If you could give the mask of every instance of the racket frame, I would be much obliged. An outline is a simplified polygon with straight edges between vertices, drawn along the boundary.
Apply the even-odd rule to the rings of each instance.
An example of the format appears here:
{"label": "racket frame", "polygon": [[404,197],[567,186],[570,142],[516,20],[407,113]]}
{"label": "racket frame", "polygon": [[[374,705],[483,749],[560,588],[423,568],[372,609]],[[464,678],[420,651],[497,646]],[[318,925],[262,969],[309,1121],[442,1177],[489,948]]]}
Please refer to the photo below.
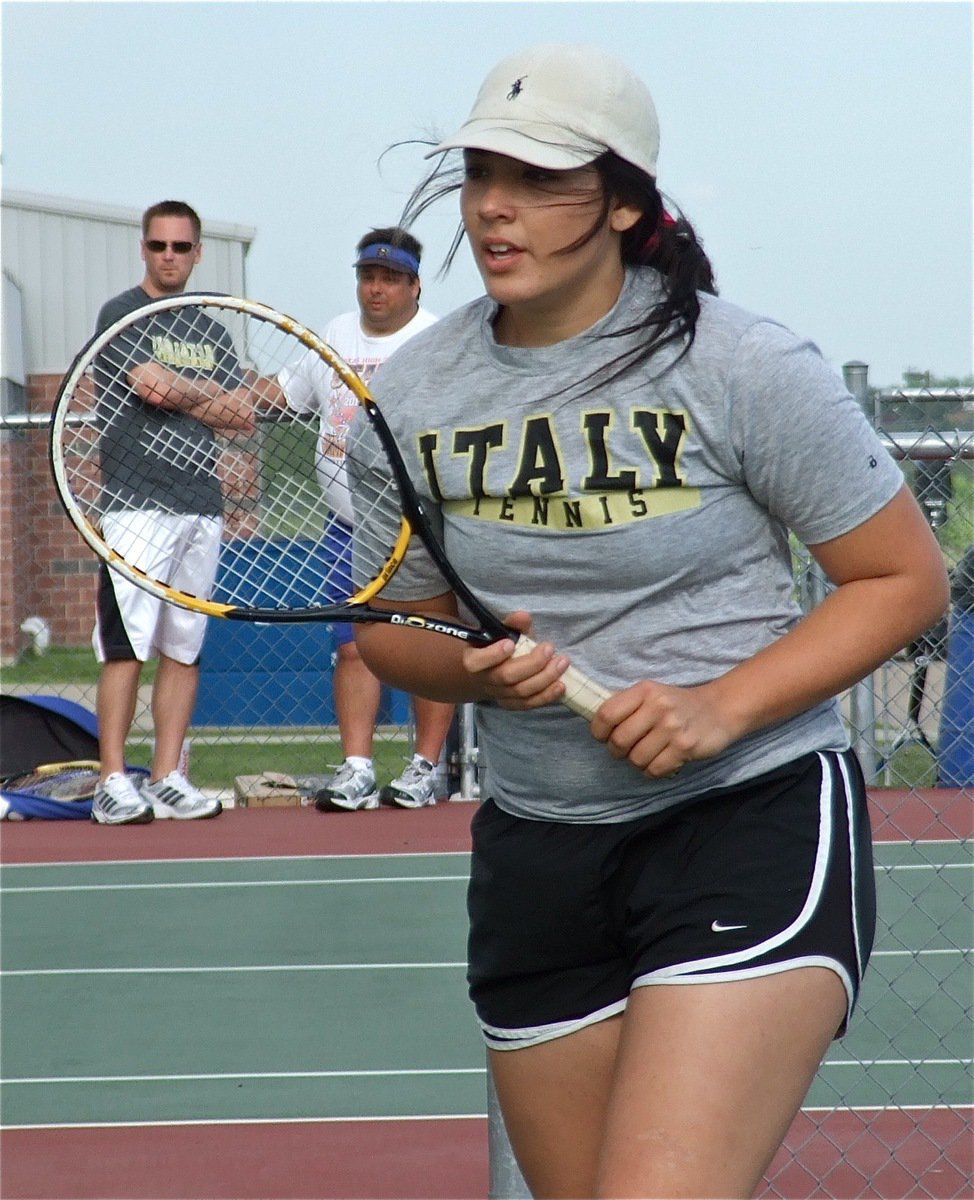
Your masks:
{"label": "racket frame", "polygon": [[[457,575],[432,532],[391,433],[363,380],[332,347],[301,323],[259,302],[215,293],[195,292],[161,298],[128,313],[89,340],[73,360],[59,388],[53,408],[49,442],[49,459],[60,502],[82,538],[101,560],[135,585],[165,601],[208,616],[261,623],[283,623],[324,621],[381,622],[426,628],[485,645],[512,634],[476,598]],[[228,604],[174,589],[146,574],[115,551],[75,502],[61,450],[66,426],[71,423],[68,402],[99,354],[123,330],[158,313],[194,306],[208,306],[257,318],[275,326],[323,358],[360,402],[388,457],[400,491],[404,511],[398,536],[388,559],[374,578],[343,605],[282,609]],[[444,618],[428,618],[366,607],[396,573],[414,532],[434,558],[449,585],[482,621],[484,632]]]}

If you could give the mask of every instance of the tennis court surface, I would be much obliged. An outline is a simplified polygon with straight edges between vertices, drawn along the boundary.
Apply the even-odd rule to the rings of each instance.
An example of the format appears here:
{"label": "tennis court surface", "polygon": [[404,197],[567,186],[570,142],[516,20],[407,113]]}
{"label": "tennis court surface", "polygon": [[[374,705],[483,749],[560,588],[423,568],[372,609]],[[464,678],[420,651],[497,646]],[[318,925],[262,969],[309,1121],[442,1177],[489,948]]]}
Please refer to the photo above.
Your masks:
{"label": "tennis court surface", "polygon": [[[319,814],[308,808],[230,810],[216,821],[105,829],[80,822],[8,823],[2,830],[2,1150],[0,1192],[4,1198],[180,1197],[185,1198],[467,1198],[489,1194],[485,1054],[464,990],[465,896],[472,803],[445,804],[426,810]],[[972,884],[970,797],[943,793],[936,821],[925,804],[911,833],[902,797],[878,792],[884,806],[897,801],[895,826],[875,811],[881,929],[854,1032],[834,1048],[768,1177],[765,1196],[970,1197],[972,1192],[970,997],[972,980],[969,898]]]}

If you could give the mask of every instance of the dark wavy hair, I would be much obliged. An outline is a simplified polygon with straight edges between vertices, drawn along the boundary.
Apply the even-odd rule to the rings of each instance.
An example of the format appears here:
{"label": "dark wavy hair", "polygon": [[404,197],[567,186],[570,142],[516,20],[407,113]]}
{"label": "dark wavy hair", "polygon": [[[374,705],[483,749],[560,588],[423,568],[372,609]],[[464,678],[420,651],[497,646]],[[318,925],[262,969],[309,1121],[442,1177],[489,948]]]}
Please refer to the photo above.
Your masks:
{"label": "dark wavy hair", "polygon": [[[634,226],[621,235],[622,262],[628,266],[654,268],[661,275],[664,297],[650,308],[637,323],[604,335],[607,339],[637,337],[637,344],[605,363],[578,382],[588,384],[585,392],[615,379],[647,361],[668,345],[681,344],[680,353],[663,367],[662,374],[682,358],[694,343],[700,310],[700,292],[717,295],[714,270],[691,223],[683,214],[670,215],[654,178],[610,150],[599,155],[592,164],[600,177],[602,192],[600,211],[588,230],[560,253],[570,253],[592,239],[607,220],[613,199],[634,206],[643,214]],[[414,190],[405,207],[400,224],[406,228],[415,222],[431,205],[462,187],[463,169],[448,163],[446,154]],[[466,233],[460,224],[438,273],[442,276],[449,270]]]}

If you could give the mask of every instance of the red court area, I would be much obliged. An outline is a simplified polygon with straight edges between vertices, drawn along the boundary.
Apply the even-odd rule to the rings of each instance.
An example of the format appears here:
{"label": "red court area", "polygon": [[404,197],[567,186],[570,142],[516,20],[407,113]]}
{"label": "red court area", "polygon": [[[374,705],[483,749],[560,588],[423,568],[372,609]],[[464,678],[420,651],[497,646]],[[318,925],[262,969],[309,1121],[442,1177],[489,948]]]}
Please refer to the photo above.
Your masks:
{"label": "red court area", "polygon": [[476,806],[472,803],[447,803],[411,811],[388,808],[352,813],[319,813],[313,808],[284,807],[228,809],[216,820],[188,822],[156,821],[146,825],[106,827],[83,821],[38,821],[0,824],[0,863],[42,863],[146,859],[177,859],[467,852],[470,848],[470,821]]}
{"label": "red court area", "polygon": [[[305,1200],[396,1199],[432,1200],[483,1197],[488,1193],[488,1135],[486,1118],[455,1118],[440,1120],[317,1121],[16,1130],[0,1132],[0,1195],[6,1200],[94,1200],[98,1198],[208,1200]],[[36,821],[0,824],[0,861],[10,864],[129,860],[467,852],[470,847],[469,827],[475,804],[446,803],[414,811],[388,809],[348,814],[319,814],[312,808],[229,809],[215,821],[156,823],[107,829],[86,821]]]}
{"label": "red court area", "polygon": [[882,789],[870,792],[870,810],[875,841],[913,841],[967,839],[974,837],[974,793],[967,788],[952,789],[940,788],[915,790]]}
{"label": "red court area", "polygon": [[[489,1191],[488,1121],[477,1117],[440,1120],[314,1121],[132,1127],[5,1130],[0,1137],[0,1194],[7,1200],[91,1200],[95,1197],[266,1200],[428,1200],[485,1197]],[[0,826],[0,861],[7,863],[463,852],[469,850],[469,826],[474,804],[448,803],[410,812],[388,809],[350,814],[320,814],[311,809],[230,809],[214,822],[168,822],[109,829],[78,821],[36,821]],[[964,1195],[973,1170],[969,1121],[955,1112],[926,1111],[913,1114],[902,1110],[799,1114],[761,1195],[783,1197],[954,1197]],[[881,791],[872,796],[874,832],[879,841],[952,839],[974,837],[974,814],[970,793],[933,790],[923,793]]]}
{"label": "red court area", "polygon": [[[0,863],[32,863],[144,859],[301,856],[337,854],[393,854],[467,852],[470,847],[469,825],[476,805],[460,802],[412,811],[385,809],[347,814],[321,814],[310,808],[228,809],[218,820],[188,823],[158,821],[146,826],[103,827],[83,821],[36,821],[0,824]],[[937,789],[915,792],[889,789],[872,792],[870,800],[874,838],[878,841],[966,839],[974,838],[974,798],[968,790]]]}
{"label": "red court area", "polygon": [[486,1119],[460,1119],[448,1121],[317,1122],[82,1129],[4,1131],[0,1178],[4,1200],[109,1200],[378,1200],[382,1198],[409,1200],[460,1200],[488,1195],[488,1144]]}

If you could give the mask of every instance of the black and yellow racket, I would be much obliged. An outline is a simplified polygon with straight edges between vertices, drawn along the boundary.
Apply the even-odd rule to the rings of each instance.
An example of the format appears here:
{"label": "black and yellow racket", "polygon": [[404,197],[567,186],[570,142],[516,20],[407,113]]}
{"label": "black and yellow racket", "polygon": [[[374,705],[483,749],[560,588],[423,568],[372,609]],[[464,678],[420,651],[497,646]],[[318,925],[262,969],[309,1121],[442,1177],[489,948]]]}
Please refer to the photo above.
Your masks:
{"label": "black and yellow racket", "polygon": [[[386,421],[361,378],[332,348],[299,322],[255,301],[205,293],[189,293],[156,301],[129,314],[91,339],[77,356],[61,385],[53,412],[50,448],[54,480],[68,515],[94,553],[134,584],[173,604],[211,616],[251,622],[374,622],[410,625],[480,646],[514,637],[518,653],[528,653],[535,643],[505,626],[458,577],[432,529]],[[216,583],[210,594],[195,594],[167,578],[168,557],[153,543],[154,529],[200,510],[220,516],[222,535]],[[418,537],[473,624],[371,605],[399,567],[412,537]],[[366,414],[371,435],[337,447],[319,429],[319,409],[299,413],[291,402],[292,380],[317,379],[323,389],[347,387]],[[563,704],[589,719],[610,693],[570,667]],[[245,404],[259,419],[239,433],[221,420],[230,400],[235,411]],[[354,516],[350,510],[346,471],[355,475]]]}

